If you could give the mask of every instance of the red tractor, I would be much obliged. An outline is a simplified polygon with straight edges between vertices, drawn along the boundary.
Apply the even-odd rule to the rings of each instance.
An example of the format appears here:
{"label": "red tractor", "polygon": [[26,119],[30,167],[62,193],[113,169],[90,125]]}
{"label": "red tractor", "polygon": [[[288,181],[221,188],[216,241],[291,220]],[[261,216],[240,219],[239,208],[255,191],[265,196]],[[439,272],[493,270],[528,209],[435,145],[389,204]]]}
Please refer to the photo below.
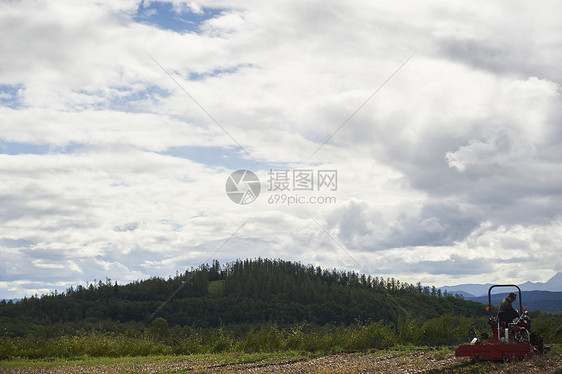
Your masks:
{"label": "red tractor", "polygon": [[[521,289],[516,285],[492,285],[488,291],[488,307],[485,309],[490,312],[489,323],[492,330],[493,336],[489,337],[487,333],[483,333],[480,337],[476,337],[468,344],[459,346],[455,351],[455,357],[467,356],[479,360],[506,360],[520,358],[533,355],[537,353],[544,353],[549,349],[543,345],[543,339],[531,331],[531,322],[525,309],[522,305],[521,296]],[[497,318],[492,315],[491,290],[497,287],[514,287],[518,289],[519,293],[519,310],[523,313],[515,319],[507,318],[499,312]]]}

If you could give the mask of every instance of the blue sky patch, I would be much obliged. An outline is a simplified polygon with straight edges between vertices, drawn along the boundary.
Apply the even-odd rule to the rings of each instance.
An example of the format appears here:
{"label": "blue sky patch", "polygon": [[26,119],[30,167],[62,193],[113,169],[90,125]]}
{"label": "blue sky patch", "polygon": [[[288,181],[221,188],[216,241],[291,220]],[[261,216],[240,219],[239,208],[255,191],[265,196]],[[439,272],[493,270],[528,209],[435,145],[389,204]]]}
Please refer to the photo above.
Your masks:
{"label": "blue sky patch", "polygon": [[225,9],[201,8],[201,12],[195,12],[185,5],[180,9],[174,8],[173,4],[165,2],[159,2],[153,1],[147,2],[143,1],[139,6],[137,13],[133,18],[136,22],[157,26],[162,29],[180,32],[195,32],[197,33],[201,31],[201,25],[206,21],[219,15]]}
{"label": "blue sky patch", "polygon": [[147,106],[143,103],[150,102],[153,104],[158,104],[161,99],[169,97],[171,95],[170,91],[166,90],[154,85],[152,85],[143,90],[137,91],[132,90],[129,88],[125,87],[117,89],[121,95],[112,99],[110,106],[111,109],[129,112],[144,112]]}
{"label": "blue sky patch", "polygon": [[74,152],[76,149],[82,146],[78,144],[69,144],[65,146],[61,146],[59,147],[47,144],[36,144],[13,142],[7,142],[0,139],[0,154],[11,155],[19,155],[28,154],[43,155],[53,153],[62,153],[66,154]]}
{"label": "blue sky patch", "polygon": [[9,107],[14,109],[19,107],[21,104],[21,97],[19,91],[24,89],[22,85],[4,85],[0,84],[0,106]]}
{"label": "blue sky patch", "polygon": [[86,109],[101,110],[108,109],[125,112],[146,112],[146,103],[157,104],[163,99],[171,95],[170,91],[155,85],[151,85],[141,90],[134,89],[129,86],[117,87],[111,87],[111,93],[107,94],[101,91],[77,90],[78,94],[90,96],[99,99],[92,104],[85,105],[82,110]]}
{"label": "blue sky patch", "polygon": [[24,143],[20,143],[8,142],[0,141],[0,154],[14,155],[27,154],[47,154],[50,150],[50,146],[45,144],[41,145],[32,144]]}
{"label": "blue sky patch", "polygon": [[189,159],[195,162],[212,166],[219,166],[234,170],[242,169],[257,170],[262,170],[271,168],[272,164],[249,160],[241,156],[242,151],[238,149],[233,149],[217,147],[189,146],[182,146],[180,147],[171,147],[161,154],[182,158]]}
{"label": "blue sky patch", "polygon": [[252,64],[244,64],[222,69],[215,69],[211,71],[199,73],[195,72],[191,72],[189,75],[189,80],[193,81],[197,81],[206,79],[206,78],[235,73],[244,68],[249,68],[253,66]]}

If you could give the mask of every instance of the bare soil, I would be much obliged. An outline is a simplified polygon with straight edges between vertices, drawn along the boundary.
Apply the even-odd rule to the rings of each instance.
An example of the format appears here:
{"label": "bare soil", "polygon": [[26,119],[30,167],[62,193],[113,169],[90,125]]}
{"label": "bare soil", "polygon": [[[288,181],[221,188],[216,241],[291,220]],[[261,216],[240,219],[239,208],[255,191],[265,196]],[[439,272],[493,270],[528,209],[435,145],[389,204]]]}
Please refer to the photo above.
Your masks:
{"label": "bare soil", "polygon": [[467,358],[457,358],[451,353],[428,351],[407,352],[403,351],[383,351],[372,353],[340,353],[296,362],[294,357],[279,357],[274,360],[258,360],[249,363],[229,364],[222,364],[211,356],[195,358],[185,357],[156,362],[126,363],[127,362],[98,364],[71,363],[55,365],[48,367],[27,366],[0,369],[1,373],[68,373],[72,374],[85,373],[187,373],[312,373],[424,373],[432,374],[459,373],[488,373],[492,374],[515,373],[562,373],[562,354],[550,354],[528,358],[520,361],[500,362],[474,362]]}

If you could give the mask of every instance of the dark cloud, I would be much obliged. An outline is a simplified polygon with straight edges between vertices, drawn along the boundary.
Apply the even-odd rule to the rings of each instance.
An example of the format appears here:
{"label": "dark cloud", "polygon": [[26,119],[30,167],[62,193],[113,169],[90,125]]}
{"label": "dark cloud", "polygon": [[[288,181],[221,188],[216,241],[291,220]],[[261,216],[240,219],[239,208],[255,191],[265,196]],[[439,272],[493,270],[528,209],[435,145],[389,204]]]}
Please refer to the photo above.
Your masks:
{"label": "dark cloud", "polygon": [[346,242],[350,242],[354,240],[355,237],[368,235],[372,233],[367,227],[367,223],[369,220],[367,213],[368,205],[363,202],[351,201],[347,206],[342,209],[337,210],[337,212],[332,215],[328,222],[332,225],[337,225],[338,229],[338,236]]}
{"label": "dark cloud", "polygon": [[551,80],[560,83],[562,79],[559,69],[553,69],[548,59],[551,51],[546,48],[540,48],[536,40],[528,40],[528,45],[515,38],[510,39],[492,38],[481,39],[471,38],[447,37],[436,40],[437,50],[441,56],[467,65],[479,70],[483,70],[500,75],[510,74],[526,78],[532,76]]}
{"label": "dark cloud", "polygon": [[[437,40],[438,49],[441,54],[451,59],[458,61],[476,68],[490,71],[497,74],[508,73],[522,73],[521,67],[518,68],[510,63],[513,58],[513,49],[506,45],[501,43],[497,40],[482,40],[463,38],[454,38],[448,37]],[[524,70],[529,70],[526,66]]]}
{"label": "dark cloud", "polygon": [[472,212],[455,202],[450,201],[430,200],[424,204],[419,213],[411,215],[405,214],[391,226],[390,233],[386,246],[390,248],[394,247],[415,246],[441,246],[450,245],[463,240],[480,224],[479,220],[475,219]]}
{"label": "dark cloud", "polygon": [[494,265],[487,259],[469,259],[459,256],[451,256],[451,258],[447,260],[437,261],[423,261],[413,264],[408,264],[404,266],[412,273],[446,274],[451,275],[480,274],[494,271]]}
{"label": "dark cloud", "polygon": [[480,224],[480,220],[475,218],[476,214],[470,206],[463,206],[453,201],[433,199],[425,202],[420,208],[413,206],[409,212],[406,207],[404,211],[394,222],[386,222],[375,212],[371,211],[367,203],[351,201],[346,207],[338,210],[327,219],[330,226],[338,229],[338,236],[349,248],[369,251],[410,246],[439,246],[452,245],[465,239]]}
{"label": "dark cloud", "polygon": [[[395,258],[387,259],[382,258],[376,261],[374,267],[369,270],[385,274],[421,274],[461,276],[464,275],[490,273],[494,271],[494,263],[487,259],[482,258],[470,259],[464,257],[460,255],[453,255],[448,258],[443,260],[426,260],[415,262]],[[424,251],[424,248],[420,248],[419,251]]]}
{"label": "dark cloud", "polygon": [[113,230],[117,232],[121,232],[134,231],[139,227],[138,222],[131,222],[133,223],[129,223],[121,225],[114,226]]}
{"label": "dark cloud", "polygon": [[0,238],[0,247],[11,248],[15,248],[28,247],[35,244],[34,242],[26,239],[18,239],[4,238]]}
{"label": "dark cloud", "polygon": [[[35,186],[25,186],[17,193],[10,193],[0,194],[0,206],[4,207],[0,211],[0,222],[6,222],[27,219],[43,220],[42,227],[47,229],[50,227],[45,222],[52,222],[52,229],[59,229],[64,226],[79,229],[87,228],[92,226],[91,217],[86,218],[85,216],[78,218],[75,212],[79,212],[91,206],[85,198],[81,199],[65,196],[65,190],[61,189],[60,193],[47,192],[44,190]],[[47,216],[51,218],[51,221],[47,220]]]}

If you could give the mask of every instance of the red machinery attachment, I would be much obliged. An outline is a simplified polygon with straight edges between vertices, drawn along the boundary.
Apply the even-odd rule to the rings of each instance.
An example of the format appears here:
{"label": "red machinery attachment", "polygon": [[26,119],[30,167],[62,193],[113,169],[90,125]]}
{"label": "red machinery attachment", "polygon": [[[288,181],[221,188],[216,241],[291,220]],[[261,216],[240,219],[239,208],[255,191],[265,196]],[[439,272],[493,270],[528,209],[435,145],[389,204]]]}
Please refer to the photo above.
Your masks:
{"label": "red machinery attachment", "polygon": [[487,333],[483,333],[481,337],[476,337],[468,344],[459,346],[455,351],[455,356],[459,357],[466,356],[481,360],[504,360],[527,357],[537,353],[544,353],[545,349],[542,338],[539,337],[532,333],[530,328],[531,322],[526,312],[517,318],[511,321],[506,321],[501,318],[496,318],[492,315],[491,292],[494,287],[516,287],[519,292],[519,298],[520,310],[523,311],[521,299],[521,289],[516,285],[494,285],[489,288],[488,294],[489,304],[486,309],[490,311],[489,323],[492,329],[493,337],[489,338]]}

